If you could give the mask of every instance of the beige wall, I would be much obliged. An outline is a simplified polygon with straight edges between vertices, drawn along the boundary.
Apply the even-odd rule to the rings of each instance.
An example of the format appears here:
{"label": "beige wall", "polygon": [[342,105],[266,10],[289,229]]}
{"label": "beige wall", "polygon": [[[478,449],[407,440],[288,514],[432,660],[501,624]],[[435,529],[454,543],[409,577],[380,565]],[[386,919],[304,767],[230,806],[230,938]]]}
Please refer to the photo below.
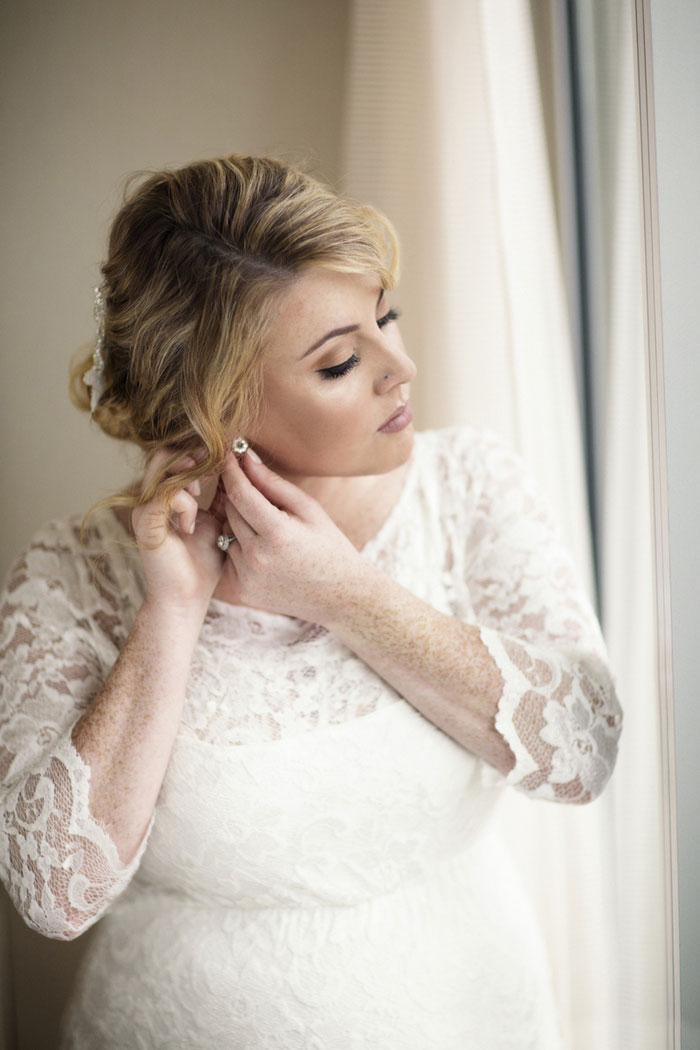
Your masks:
{"label": "beige wall", "polygon": [[[314,170],[334,181],[338,176],[348,0],[122,0],[118,3],[34,0],[6,0],[1,17],[0,75],[5,102],[0,202],[3,211],[0,405],[3,508],[1,523],[0,570],[2,574],[39,524],[55,516],[85,510],[96,498],[122,483],[134,468],[122,452],[70,406],[67,395],[67,365],[74,348],[93,337],[92,299],[109,216],[115,210],[121,178],[135,169],[173,164],[228,151],[279,152],[312,159]],[[82,944],[46,943],[11,920],[9,936],[0,914],[0,977],[6,990],[15,982],[20,1049],[47,1050],[55,1046],[56,1015]],[[0,1044],[14,1022],[6,1013],[0,1024]]]}
{"label": "beige wall", "polygon": [[82,509],[125,477],[123,457],[69,405],[66,393],[67,360],[76,346],[93,338],[92,297],[109,217],[114,210],[123,176],[136,169],[173,164],[227,151],[286,151],[317,158],[316,169],[333,179],[338,173],[346,14],[346,0],[139,0],[92,4],[73,0],[8,0],[3,17],[2,77],[7,108],[3,133],[4,157],[1,198],[4,214],[2,278],[6,294],[1,318],[2,376],[0,409],[3,460],[2,571],[36,526],[50,517]]}

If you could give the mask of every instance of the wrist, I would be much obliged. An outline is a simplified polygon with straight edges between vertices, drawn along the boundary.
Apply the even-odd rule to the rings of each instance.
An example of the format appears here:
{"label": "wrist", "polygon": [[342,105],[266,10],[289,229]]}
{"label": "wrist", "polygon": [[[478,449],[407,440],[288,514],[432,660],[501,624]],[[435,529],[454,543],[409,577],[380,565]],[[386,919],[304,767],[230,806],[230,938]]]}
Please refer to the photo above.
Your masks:
{"label": "wrist", "polygon": [[380,590],[387,582],[387,577],[378,569],[358,554],[346,573],[334,583],[325,599],[321,615],[316,621],[332,632],[339,636],[356,626],[359,618],[365,618],[368,612],[375,608]]}
{"label": "wrist", "polygon": [[201,601],[189,602],[185,606],[162,597],[158,598],[147,594],[137,614],[137,620],[142,627],[166,636],[171,640],[184,645],[196,643],[209,605]]}

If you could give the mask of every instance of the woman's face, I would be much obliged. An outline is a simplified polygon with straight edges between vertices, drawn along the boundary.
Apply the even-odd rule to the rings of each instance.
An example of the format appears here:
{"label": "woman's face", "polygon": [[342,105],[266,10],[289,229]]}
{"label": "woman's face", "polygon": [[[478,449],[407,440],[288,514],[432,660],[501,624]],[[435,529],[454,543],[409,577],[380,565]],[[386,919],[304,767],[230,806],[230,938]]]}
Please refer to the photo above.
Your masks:
{"label": "woman's face", "polygon": [[263,377],[263,415],[260,425],[246,435],[265,460],[278,473],[291,478],[380,474],[392,470],[407,460],[414,440],[410,409],[393,429],[381,429],[409,399],[409,385],[417,370],[406,353],[386,296],[376,278],[319,269],[306,272],[281,296],[265,354]]}

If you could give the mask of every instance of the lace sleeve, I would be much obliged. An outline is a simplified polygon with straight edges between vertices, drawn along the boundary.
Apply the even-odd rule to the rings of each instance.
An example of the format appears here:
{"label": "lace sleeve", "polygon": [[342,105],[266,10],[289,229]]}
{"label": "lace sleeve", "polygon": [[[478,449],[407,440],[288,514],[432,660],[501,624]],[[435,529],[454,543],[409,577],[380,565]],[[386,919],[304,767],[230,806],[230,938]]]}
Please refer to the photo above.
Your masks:
{"label": "lace sleeve", "polygon": [[128,882],[136,868],[144,845],[130,865],[124,867],[106,830],[92,818],[89,808],[89,768],[81,759],[70,740],[73,726],[98,689],[117,654],[109,637],[114,631],[117,610],[110,606],[108,593],[97,589],[72,531],[64,526],[53,526],[44,531],[12,568],[1,598],[2,624],[0,639],[0,755],[1,799],[0,874],[16,906],[29,925],[41,933],[59,939],[72,939],[92,925]]}
{"label": "lace sleeve", "polygon": [[485,473],[468,539],[466,574],[471,601],[482,639],[501,672],[504,684],[495,724],[515,755],[515,764],[505,781],[532,796],[556,801],[585,803],[599,795],[613,770],[622,717],[597,620],[577,580],[571,559],[563,548],[550,511],[536,485],[516,456],[495,440],[488,445],[484,457]]}

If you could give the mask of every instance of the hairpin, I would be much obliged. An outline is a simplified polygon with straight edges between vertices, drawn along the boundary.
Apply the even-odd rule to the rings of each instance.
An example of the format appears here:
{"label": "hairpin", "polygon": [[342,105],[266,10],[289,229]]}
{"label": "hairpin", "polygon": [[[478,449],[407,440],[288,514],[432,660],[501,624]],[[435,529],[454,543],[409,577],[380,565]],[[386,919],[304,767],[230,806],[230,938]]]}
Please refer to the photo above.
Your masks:
{"label": "hairpin", "polygon": [[96,337],[92,360],[92,366],[83,374],[83,381],[90,391],[90,409],[93,416],[106,385],[104,371],[105,367],[104,352],[105,308],[103,286],[96,286],[94,290],[94,314],[96,325]]}

